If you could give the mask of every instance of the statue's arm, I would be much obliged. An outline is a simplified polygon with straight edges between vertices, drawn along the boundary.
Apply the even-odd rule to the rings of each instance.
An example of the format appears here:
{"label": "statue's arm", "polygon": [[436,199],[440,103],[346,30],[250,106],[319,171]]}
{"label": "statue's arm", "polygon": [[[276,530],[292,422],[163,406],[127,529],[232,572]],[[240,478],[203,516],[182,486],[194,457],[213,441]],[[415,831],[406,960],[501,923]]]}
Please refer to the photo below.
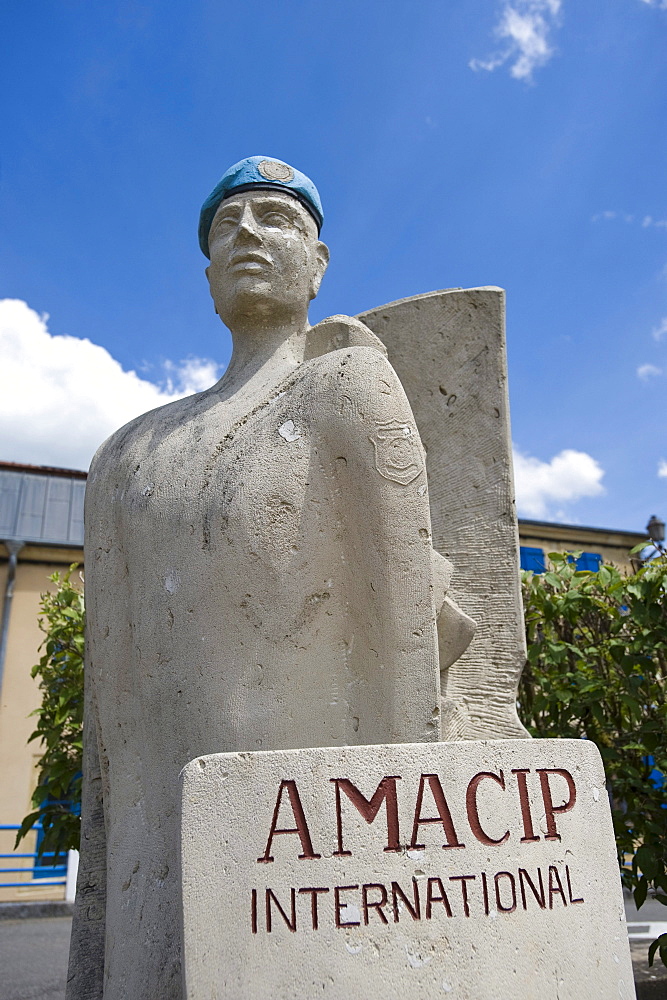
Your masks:
{"label": "statue's arm", "polygon": [[323,447],[322,458],[333,480],[347,568],[349,613],[356,617],[354,660],[356,689],[377,699],[376,711],[383,714],[381,738],[389,742],[429,741],[439,738],[439,680],[437,635],[431,557],[431,531],[424,454],[410,405],[399,379],[386,358],[372,348],[355,347],[330,353],[316,362],[321,368],[316,403]]}
{"label": "statue's arm", "polygon": [[102,1000],[104,976],[106,887],[106,845],[103,786],[100,762],[98,720],[89,659],[85,657],[88,667],[85,671],[84,680],[83,784],[82,797],[80,856],[75,907],[71,938],[66,1000]]}
{"label": "statue's arm", "polygon": [[437,550],[432,549],[432,563],[437,621],[439,653],[439,661],[441,677],[469,646],[476,629],[476,624],[453,600],[449,595],[450,582],[454,568],[449,560],[442,556]]}

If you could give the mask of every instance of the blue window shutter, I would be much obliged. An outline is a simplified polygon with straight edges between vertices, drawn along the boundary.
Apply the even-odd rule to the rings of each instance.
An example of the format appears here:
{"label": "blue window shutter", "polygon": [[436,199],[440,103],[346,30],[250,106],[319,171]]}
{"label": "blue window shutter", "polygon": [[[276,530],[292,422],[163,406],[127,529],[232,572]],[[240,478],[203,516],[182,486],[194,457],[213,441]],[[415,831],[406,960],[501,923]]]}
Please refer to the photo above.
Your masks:
{"label": "blue window shutter", "polygon": [[546,568],[544,552],[541,548],[522,546],[520,548],[520,565],[522,570],[528,570],[538,574],[545,572]]}
{"label": "blue window shutter", "polygon": [[584,552],[576,561],[576,566],[577,570],[584,570],[596,572],[598,571],[602,562],[602,556],[596,553]]}
{"label": "blue window shutter", "polygon": [[650,755],[643,758],[643,760],[651,769],[648,779],[654,788],[658,789],[662,788],[665,782],[665,777],[663,773],[654,766],[655,762],[653,755]]}

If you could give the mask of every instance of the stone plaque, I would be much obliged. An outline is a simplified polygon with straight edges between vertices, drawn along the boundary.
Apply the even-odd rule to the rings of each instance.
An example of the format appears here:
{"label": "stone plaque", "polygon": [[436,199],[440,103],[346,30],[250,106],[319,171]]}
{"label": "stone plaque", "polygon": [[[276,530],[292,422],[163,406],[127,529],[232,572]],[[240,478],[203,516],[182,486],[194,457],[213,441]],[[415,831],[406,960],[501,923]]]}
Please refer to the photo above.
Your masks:
{"label": "stone plaque", "polygon": [[464,1000],[631,1000],[635,993],[602,761],[593,743],[571,740],[513,740],[480,742],[366,746],[210,755],[193,760],[183,771],[181,856],[186,997],[190,1000],[427,1000],[448,997]]}

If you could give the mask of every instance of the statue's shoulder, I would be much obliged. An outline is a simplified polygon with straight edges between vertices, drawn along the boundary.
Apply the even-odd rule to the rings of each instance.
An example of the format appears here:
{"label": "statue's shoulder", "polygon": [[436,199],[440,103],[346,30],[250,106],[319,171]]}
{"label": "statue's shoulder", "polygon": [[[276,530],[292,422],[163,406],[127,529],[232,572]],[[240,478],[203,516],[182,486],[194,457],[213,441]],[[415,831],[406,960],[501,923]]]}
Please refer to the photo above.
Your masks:
{"label": "statue's shoulder", "polygon": [[157,435],[162,436],[183,421],[191,410],[193,401],[203,394],[199,393],[169,402],[137,416],[118,429],[107,438],[98,449],[91,464],[88,480],[90,484],[103,480],[107,474],[116,475],[119,469],[136,459],[140,460],[145,452],[153,446]]}
{"label": "statue's shoulder", "polygon": [[[380,340],[361,322],[351,317],[337,316],[324,321],[312,330],[317,332],[320,347],[327,349],[311,357],[301,366],[300,375],[310,401],[310,409],[316,422],[360,421],[373,424],[386,419],[408,419],[412,416],[408,400],[398,377],[387,357],[386,349]],[[347,345],[335,346],[341,340],[347,340]]]}
{"label": "statue's shoulder", "polygon": [[357,347],[370,348],[386,358],[387,352],[385,345],[368,327],[355,317],[344,315],[334,315],[323,320],[309,329],[306,344],[305,360],[323,357],[343,349]]}
{"label": "statue's shoulder", "polygon": [[303,375],[307,378],[320,380],[333,377],[337,386],[340,382],[351,383],[350,388],[357,384],[361,385],[369,378],[386,371],[397,378],[388,360],[386,347],[378,337],[359,320],[352,316],[336,315],[322,321],[309,330],[304,364],[302,368]]}
{"label": "statue's shoulder", "polygon": [[336,396],[344,388],[354,393],[362,392],[366,393],[372,387],[382,391],[376,379],[386,377],[392,382],[398,382],[398,378],[387,357],[371,347],[352,346],[334,350],[304,363],[300,372],[303,379],[311,383],[315,382],[314,389],[318,386],[322,393],[333,389]]}

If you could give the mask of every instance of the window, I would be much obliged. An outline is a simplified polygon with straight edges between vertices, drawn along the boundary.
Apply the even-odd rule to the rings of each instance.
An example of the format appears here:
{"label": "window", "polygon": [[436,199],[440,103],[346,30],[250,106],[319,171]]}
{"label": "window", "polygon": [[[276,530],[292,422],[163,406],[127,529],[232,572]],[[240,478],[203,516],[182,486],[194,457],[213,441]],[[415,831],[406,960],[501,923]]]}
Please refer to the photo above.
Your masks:
{"label": "window", "polygon": [[602,562],[602,556],[596,553],[584,552],[576,560],[576,570],[586,570],[596,572],[598,571]]}
{"label": "window", "polygon": [[528,570],[538,574],[545,572],[546,569],[544,551],[540,548],[520,546],[520,565],[522,570]]}
{"label": "window", "polygon": [[658,789],[662,788],[665,782],[665,777],[663,773],[655,767],[655,761],[653,756],[650,755],[642,759],[651,769],[648,779],[654,788]]}

